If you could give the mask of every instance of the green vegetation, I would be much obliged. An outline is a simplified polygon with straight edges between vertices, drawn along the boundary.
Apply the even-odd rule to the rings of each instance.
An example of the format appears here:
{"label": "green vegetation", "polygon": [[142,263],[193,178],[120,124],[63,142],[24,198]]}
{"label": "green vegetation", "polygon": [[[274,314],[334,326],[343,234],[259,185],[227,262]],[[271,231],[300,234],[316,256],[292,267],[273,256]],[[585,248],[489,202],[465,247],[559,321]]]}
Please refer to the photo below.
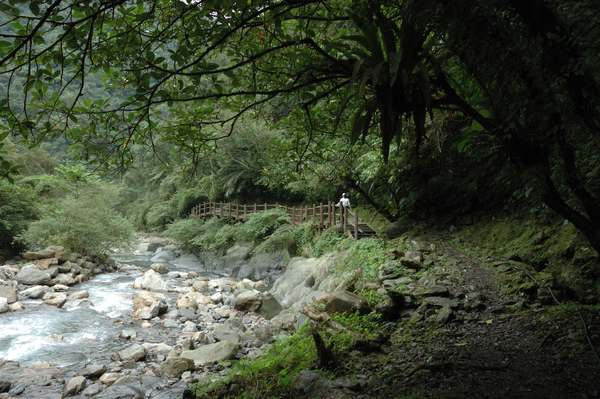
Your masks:
{"label": "green vegetation", "polygon": [[275,398],[288,396],[293,379],[300,370],[310,368],[316,362],[316,353],[309,325],[305,324],[289,337],[281,337],[264,355],[252,360],[244,359],[238,362],[233,362],[232,367],[227,370],[225,376],[211,383],[192,387],[197,398]]}

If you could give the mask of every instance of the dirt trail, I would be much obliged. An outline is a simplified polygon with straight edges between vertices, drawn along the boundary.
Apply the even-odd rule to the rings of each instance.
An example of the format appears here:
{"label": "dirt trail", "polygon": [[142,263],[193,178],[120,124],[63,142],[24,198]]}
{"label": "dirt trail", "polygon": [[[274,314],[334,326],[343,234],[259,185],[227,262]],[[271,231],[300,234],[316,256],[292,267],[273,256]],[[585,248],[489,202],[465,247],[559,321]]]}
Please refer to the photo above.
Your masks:
{"label": "dirt trail", "polygon": [[[436,398],[532,398],[555,399],[600,397],[600,366],[584,337],[582,323],[573,307],[555,307],[539,306],[523,297],[511,298],[503,293],[499,281],[514,272],[505,267],[497,270],[487,261],[481,261],[444,240],[428,240],[436,247],[429,256],[434,266],[428,277],[429,283],[447,286],[451,296],[466,304],[455,311],[452,321],[443,325],[437,325],[431,320],[423,320],[410,327],[406,326],[391,337],[392,344],[370,359],[382,365],[379,374],[383,375],[388,385],[375,392],[369,392],[369,396],[380,398],[400,398],[410,392],[421,392],[417,397]],[[587,315],[597,335],[599,328],[599,314]],[[596,346],[600,343],[596,335]]]}

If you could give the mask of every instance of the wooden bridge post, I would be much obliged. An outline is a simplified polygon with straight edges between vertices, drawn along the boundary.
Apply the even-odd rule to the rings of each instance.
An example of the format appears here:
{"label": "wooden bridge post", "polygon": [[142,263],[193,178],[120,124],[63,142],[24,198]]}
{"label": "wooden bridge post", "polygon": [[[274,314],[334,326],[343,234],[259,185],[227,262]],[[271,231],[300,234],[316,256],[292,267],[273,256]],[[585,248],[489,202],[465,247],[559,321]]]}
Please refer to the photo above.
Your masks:
{"label": "wooden bridge post", "polygon": [[319,215],[320,213],[319,220],[319,230],[323,229],[324,225],[323,205],[323,204],[321,201],[319,210],[320,208]]}
{"label": "wooden bridge post", "polygon": [[243,209],[243,213],[242,217],[246,218],[247,210],[247,206],[248,205],[244,204]]}
{"label": "wooden bridge post", "polygon": [[355,219],[354,228],[354,238],[357,239],[358,239],[358,220],[359,220],[358,216],[358,212],[356,209],[354,212]]}
{"label": "wooden bridge post", "polygon": [[292,222],[295,226],[296,225],[295,216],[295,206],[293,206],[292,209]]}
{"label": "wooden bridge post", "polygon": [[233,205],[230,201],[228,208],[228,215],[229,219],[231,219],[232,213],[232,205]]}

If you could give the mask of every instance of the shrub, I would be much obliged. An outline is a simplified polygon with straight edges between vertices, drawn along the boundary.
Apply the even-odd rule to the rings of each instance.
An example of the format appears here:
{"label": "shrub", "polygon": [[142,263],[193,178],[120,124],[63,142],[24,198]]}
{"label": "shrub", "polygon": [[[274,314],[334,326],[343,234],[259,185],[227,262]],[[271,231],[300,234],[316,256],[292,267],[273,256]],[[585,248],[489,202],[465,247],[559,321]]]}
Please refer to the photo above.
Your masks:
{"label": "shrub", "polygon": [[68,198],[58,201],[55,207],[50,210],[41,220],[33,222],[21,238],[23,242],[27,244],[30,249],[37,249],[52,245],[60,245],[72,252],[77,252],[82,254],[102,257],[111,249],[115,247],[121,247],[132,242],[133,238],[133,228],[129,222],[110,208],[105,197],[97,192],[91,192],[76,199]]}
{"label": "shrub", "polygon": [[273,252],[277,250],[287,249],[294,252],[297,244],[296,241],[297,236],[296,234],[297,228],[290,224],[280,226],[273,234],[272,234],[255,248],[253,254]]}
{"label": "shrub", "polygon": [[211,218],[205,222],[201,229],[201,231],[191,242],[191,244],[198,247],[203,250],[211,250],[223,247],[230,243],[234,234],[235,227],[229,224],[228,224],[219,218]]}
{"label": "shrub", "polygon": [[24,232],[31,221],[35,219],[36,213],[33,200],[34,196],[33,190],[26,187],[15,184],[10,184],[5,179],[0,179],[0,258],[16,255],[24,249],[23,243],[15,239]]}
{"label": "shrub", "polygon": [[273,209],[267,211],[253,214],[246,223],[240,224],[236,230],[235,239],[239,241],[247,241],[259,244],[261,240],[269,236],[273,233],[280,227],[291,222],[291,217],[285,213],[285,211],[281,209]]}
{"label": "shrub", "polygon": [[167,227],[163,234],[167,237],[175,240],[185,245],[190,245],[192,240],[198,235],[202,234],[202,228],[204,224],[204,220],[197,217],[190,217],[185,219],[179,220],[167,226]]}

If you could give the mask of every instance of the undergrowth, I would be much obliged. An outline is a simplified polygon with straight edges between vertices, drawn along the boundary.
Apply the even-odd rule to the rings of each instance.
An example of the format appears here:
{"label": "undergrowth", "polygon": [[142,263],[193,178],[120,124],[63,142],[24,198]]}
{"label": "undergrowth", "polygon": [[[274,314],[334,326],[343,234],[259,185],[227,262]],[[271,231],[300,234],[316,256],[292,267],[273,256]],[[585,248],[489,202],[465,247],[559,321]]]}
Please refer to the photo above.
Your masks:
{"label": "undergrowth", "polygon": [[315,364],[317,356],[308,322],[288,337],[281,337],[260,357],[253,359],[244,359],[234,362],[221,379],[205,384],[197,384],[191,387],[197,399],[230,398],[267,399],[288,397],[294,377],[299,371],[312,368]]}

